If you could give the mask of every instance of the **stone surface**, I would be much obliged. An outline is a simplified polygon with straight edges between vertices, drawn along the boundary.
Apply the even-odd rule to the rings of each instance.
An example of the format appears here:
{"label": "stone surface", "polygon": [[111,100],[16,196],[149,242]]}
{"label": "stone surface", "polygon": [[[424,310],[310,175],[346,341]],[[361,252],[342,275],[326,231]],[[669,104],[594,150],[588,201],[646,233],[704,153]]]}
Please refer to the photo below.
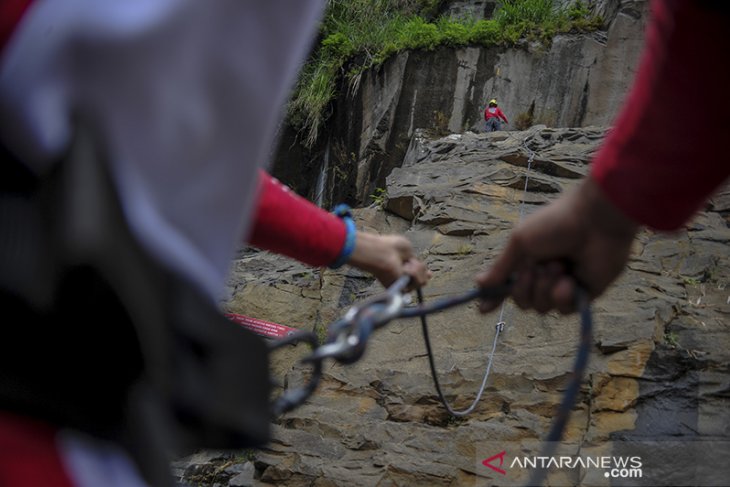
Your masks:
{"label": "stone surface", "polygon": [[[264,450],[229,456],[205,452],[176,468],[191,485],[229,485],[282,486],[491,485],[481,442],[539,443],[546,435],[570,374],[578,337],[577,317],[524,313],[508,302],[501,318],[506,324],[497,344],[492,371],[484,395],[473,414],[465,418],[451,417],[437,400],[417,320],[397,320],[377,332],[368,343],[364,358],[350,367],[327,362],[319,389],[306,404],[276,420],[273,440]],[[566,430],[566,443],[588,451],[615,451],[624,440],[730,440],[730,246],[730,232],[717,202],[675,235],[641,232],[626,272],[593,307],[595,326],[589,370]],[[489,264],[521,218],[575,184],[587,171],[587,163],[607,132],[602,128],[556,129],[537,126],[527,131],[492,134],[466,133],[434,140],[417,131],[404,164],[389,175],[384,205],[355,210],[358,227],[383,232],[405,232],[435,275],[425,290],[426,300],[455,295],[471,288],[474,274]],[[321,333],[351,305],[383,290],[371,278],[353,270],[316,270],[264,252],[244,251],[232,267],[228,310]],[[430,332],[442,389],[456,408],[467,408],[479,387],[501,313],[479,316],[473,303],[429,317]],[[272,369],[278,382],[292,387],[306,377],[307,369],[296,362],[307,351],[304,347],[284,349],[273,358]],[[570,485],[595,485],[595,471],[584,478],[560,471]],[[254,472],[233,466],[253,460]]]}
{"label": "stone surface", "polygon": [[[353,82],[342,86],[330,119],[318,145],[310,150],[302,150],[295,131],[284,126],[273,172],[298,192],[329,208],[341,200],[357,206],[372,201],[371,195],[385,186],[386,177],[401,164],[415,131],[423,127],[435,134],[459,134],[467,130],[484,131],[483,111],[489,99],[496,98],[510,121],[509,129],[522,129],[534,124],[563,127],[609,126],[614,119],[632,82],[643,47],[644,30],[648,15],[648,2],[643,0],[600,0],[592,3],[605,20],[605,30],[590,34],[569,34],[557,36],[548,47],[526,42],[516,47],[444,47],[429,51],[418,50],[402,52],[375,68],[367,70]],[[552,160],[572,172],[570,153],[565,153],[566,161]],[[447,151],[453,141],[447,141],[441,149]],[[472,2],[477,9],[485,7],[479,2]],[[322,181],[318,190],[315,181]]]}

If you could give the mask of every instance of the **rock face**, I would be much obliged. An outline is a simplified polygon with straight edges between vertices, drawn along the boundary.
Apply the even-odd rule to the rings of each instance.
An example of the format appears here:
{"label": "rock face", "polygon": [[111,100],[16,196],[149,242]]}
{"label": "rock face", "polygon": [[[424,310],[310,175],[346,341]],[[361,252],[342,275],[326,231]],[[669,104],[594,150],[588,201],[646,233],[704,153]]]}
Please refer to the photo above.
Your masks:
{"label": "rock face", "polygon": [[[471,416],[452,418],[437,401],[417,320],[399,320],[378,331],[369,342],[364,359],[348,367],[327,362],[319,390],[304,406],[279,418],[274,425],[274,439],[264,451],[221,454],[201,452],[176,464],[180,477],[190,485],[320,486],[500,485],[501,477],[481,463],[501,444],[525,448],[545,437],[569,376],[578,338],[577,318],[526,313],[507,303],[501,313],[479,316],[473,303],[429,317],[439,378],[448,400],[457,408],[468,407],[480,385],[499,320],[504,322],[484,396]],[[615,454],[629,441],[730,440],[730,287],[730,231],[726,222],[728,191],[720,193],[685,229],[672,236],[645,231],[638,237],[628,269],[608,293],[593,304],[595,329],[588,372],[564,438],[573,452]],[[537,126],[527,131],[453,135],[433,140],[416,130],[403,165],[389,174],[384,204],[356,210],[357,226],[383,232],[405,232],[435,274],[425,291],[426,301],[471,289],[475,272],[488,266],[521,218],[575,184],[588,172],[588,162],[607,132],[603,128],[553,129]],[[353,303],[382,291],[380,285],[355,271],[314,270],[271,254],[250,250],[233,263],[228,310],[321,333]],[[302,347],[283,350],[274,357],[273,372],[281,384],[296,385],[308,372],[296,360],[308,352]],[[562,470],[550,475],[557,485],[610,485],[601,472]],[[644,469],[645,485],[656,485],[659,469]],[[663,462],[663,479],[672,479],[671,462]]]}
{"label": "rock face", "polygon": [[[517,124],[545,124],[553,127],[608,126],[615,116],[632,81],[643,46],[643,33],[647,16],[647,1],[599,2],[595,7],[606,16],[606,30],[589,35],[562,35],[555,38],[549,47],[526,43],[516,48],[492,47],[440,48],[434,51],[408,51],[395,56],[376,69],[369,70],[342,88],[333,108],[333,113],[320,145],[309,152],[296,143],[296,134],[290,129],[284,129],[273,173],[299,192],[327,207],[341,201],[357,204],[366,202],[376,189],[384,187],[386,177],[400,164],[416,128],[428,128],[436,134],[460,133],[465,130],[480,131],[483,127],[483,111],[489,99],[496,98],[515,129]],[[477,2],[471,6],[486,8],[481,2]]]}

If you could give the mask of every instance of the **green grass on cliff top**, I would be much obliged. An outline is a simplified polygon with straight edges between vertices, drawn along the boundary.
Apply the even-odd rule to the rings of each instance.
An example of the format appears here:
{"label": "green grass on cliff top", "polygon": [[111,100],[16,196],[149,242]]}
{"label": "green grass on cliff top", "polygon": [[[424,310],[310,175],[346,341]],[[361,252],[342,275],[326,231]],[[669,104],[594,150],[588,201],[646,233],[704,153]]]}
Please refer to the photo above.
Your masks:
{"label": "green grass on cliff top", "polygon": [[503,0],[499,3],[493,19],[481,20],[436,16],[446,0],[329,0],[320,32],[320,40],[311,57],[303,69],[288,108],[289,121],[299,132],[305,145],[312,147],[328,117],[331,104],[337,93],[338,86],[355,90],[359,82],[361,73],[367,69],[381,64],[390,57],[404,50],[415,49],[432,50],[441,46],[511,46],[523,39],[549,44],[554,36],[560,33],[593,31],[600,27],[602,19],[593,15],[583,2],[577,0],[568,8],[557,8],[552,0]]}

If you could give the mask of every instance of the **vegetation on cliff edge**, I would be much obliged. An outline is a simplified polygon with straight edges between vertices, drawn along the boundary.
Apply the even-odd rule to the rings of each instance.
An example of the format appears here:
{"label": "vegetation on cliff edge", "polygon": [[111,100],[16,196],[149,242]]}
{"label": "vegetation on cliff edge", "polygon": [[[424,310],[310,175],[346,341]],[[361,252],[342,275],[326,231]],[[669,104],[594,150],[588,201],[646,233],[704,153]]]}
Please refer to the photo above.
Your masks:
{"label": "vegetation on cliff edge", "polygon": [[[432,50],[440,46],[514,46],[522,39],[549,44],[554,36],[560,33],[593,31],[600,27],[602,19],[593,15],[584,2],[576,1],[568,7],[557,8],[552,0],[501,0],[492,19],[459,18],[438,15],[446,0],[329,0],[320,32],[320,39],[311,57],[303,69],[288,109],[289,122],[298,129],[306,146],[313,146],[329,114],[329,107],[337,92],[338,85],[356,89],[363,71],[381,64],[390,57],[404,50],[415,49]],[[339,85],[341,77],[347,82]]]}

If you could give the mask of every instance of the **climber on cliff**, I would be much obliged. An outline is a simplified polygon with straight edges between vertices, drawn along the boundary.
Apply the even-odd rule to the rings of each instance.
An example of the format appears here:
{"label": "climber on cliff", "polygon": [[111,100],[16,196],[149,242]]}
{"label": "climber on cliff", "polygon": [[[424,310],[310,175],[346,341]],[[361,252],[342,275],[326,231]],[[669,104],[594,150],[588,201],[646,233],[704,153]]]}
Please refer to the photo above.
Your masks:
{"label": "climber on cliff", "polygon": [[430,276],[405,237],[358,231],[345,210],[333,215],[298,197],[259,168],[267,160],[286,99],[316,31],[324,3],[318,0],[254,2],[227,0],[216,2],[129,0],[123,2],[0,0],[0,228],[0,304],[6,316],[0,343],[0,485],[58,487],[172,485],[167,453],[209,448],[225,449],[261,446],[270,436],[270,383],[266,342],[226,321],[218,308],[232,256],[243,240],[319,266],[352,265],[370,272],[386,286],[406,272],[422,285]]}
{"label": "climber on cliff", "polygon": [[[651,20],[646,33],[645,51],[631,91],[615,126],[592,163],[589,176],[576,188],[526,219],[512,234],[505,249],[490,268],[476,277],[477,285],[489,286],[504,282],[511,276],[515,281],[510,295],[519,307],[545,313],[552,309],[567,313],[575,311],[575,291],[579,284],[593,298],[601,295],[622,272],[629,258],[633,240],[643,225],[661,231],[675,231],[688,221],[730,174],[730,158],[724,144],[727,135],[730,104],[725,94],[730,82],[730,70],[724,69],[707,76],[705,71],[730,52],[730,37],[726,34],[730,11],[726,2],[697,2],[689,0],[653,0]],[[701,110],[690,124],[676,124],[676,110],[667,100],[682,99]],[[486,312],[499,306],[499,300],[481,303],[481,311]]]}
{"label": "climber on cliff", "polygon": [[489,102],[487,107],[484,112],[485,124],[487,133],[501,130],[501,120],[505,123],[509,123],[506,117],[498,105],[496,99],[491,99]]}

